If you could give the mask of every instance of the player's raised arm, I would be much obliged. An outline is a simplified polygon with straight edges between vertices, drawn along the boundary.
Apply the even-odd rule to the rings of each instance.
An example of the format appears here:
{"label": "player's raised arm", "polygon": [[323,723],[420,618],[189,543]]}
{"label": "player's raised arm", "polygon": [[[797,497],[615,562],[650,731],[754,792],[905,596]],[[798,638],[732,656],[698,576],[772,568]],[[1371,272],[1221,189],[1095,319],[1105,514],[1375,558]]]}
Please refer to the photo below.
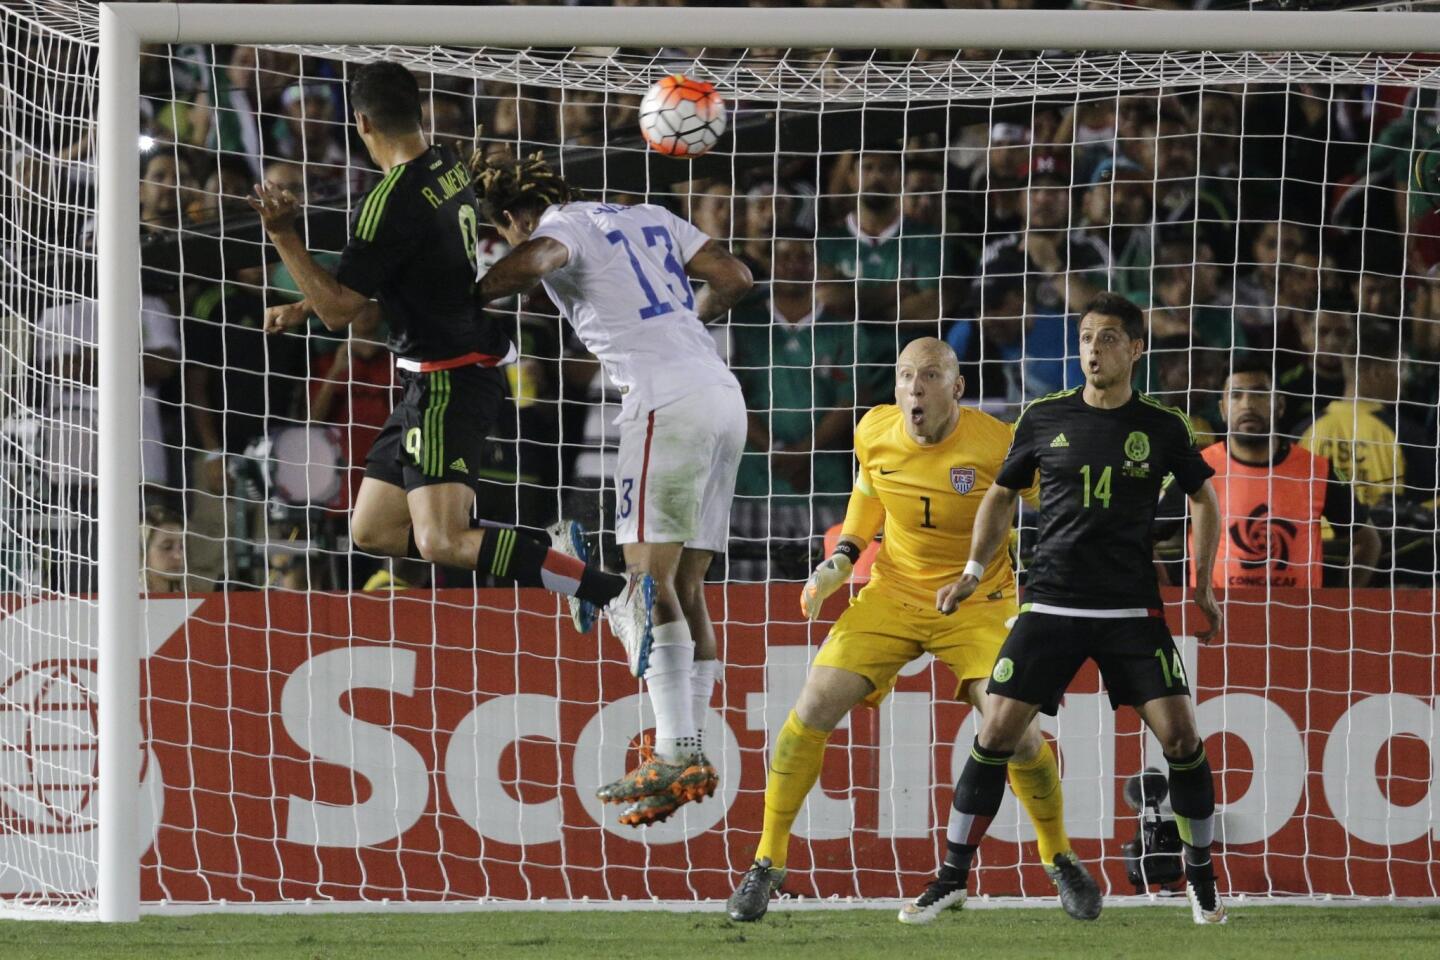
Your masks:
{"label": "player's raised arm", "polygon": [[264,318],[264,331],[268,334],[280,333],[301,326],[313,312],[308,300],[302,299],[294,302],[266,307]]}
{"label": "player's raised arm", "polygon": [[[268,334],[280,333],[300,327],[316,312],[308,300],[304,299],[290,303],[275,305],[266,308],[264,316],[264,331]],[[368,314],[374,314],[368,325],[372,330],[382,322],[381,314],[383,310],[377,300],[367,300],[360,310],[350,317],[349,324],[357,324]]]}
{"label": "player's raised arm", "polygon": [[[255,186],[255,195],[247,200],[259,215],[266,231],[285,265],[289,269],[309,308],[329,330],[340,330],[350,325],[370,303],[370,298],[338,282],[337,278],[317,262],[308,250],[297,228],[299,201],[291,192],[269,182]],[[299,311],[292,310],[273,319],[267,314],[266,327],[293,319]]]}
{"label": "player's raised arm", "polygon": [[802,590],[801,607],[805,616],[812,620],[817,617],[826,599],[847,582],[859,557],[879,531],[885,520],[885,511],[883,505],[870,486],[868,472],[863,465],[852,489],[841,534],[833,554],[817,566]]}
{"label": "player's raised arm", "polygon": [[1212,484],[1207,480],[1190,497],[1193,528],[1194,554],[1192,558],[1196,571],[1195,601],[1208,620],[1208,626],[1196,634],[1201,641],[1207,642],[1220,632],[1222,617],[1213,589],[1213,569],[1221,532],[1222,522],[1218,499]]}
{"label": "player's raised arm", "polygon": [[985,569],[997,551],[1007,541],[1020,492],[997,483],[990,486],[978,510],[973,529],[970,555],[964,572],[959,579],[938,591],[936,601],[937,610],[946,614],[954,613],[959,604],[973,593],[984,574]]}
{"label": "player's raised arm", "polygon": [[699,321],[707,324],[723,315],[753,287],[753,277],[747,265],[736,257],[722,244],[713,239],[706,242],[685,264],[686,274],[693,279],[704,281],[706,285],[697,297],[694,309]]}
{"label": "player's raised arm", "polygon": [[565,266],[569,259],[569,251],[561,242],[549,237],[538,237],[522,242],[489,269],[479,283],[478,296],[482,304],[529,292],[548,274]]}

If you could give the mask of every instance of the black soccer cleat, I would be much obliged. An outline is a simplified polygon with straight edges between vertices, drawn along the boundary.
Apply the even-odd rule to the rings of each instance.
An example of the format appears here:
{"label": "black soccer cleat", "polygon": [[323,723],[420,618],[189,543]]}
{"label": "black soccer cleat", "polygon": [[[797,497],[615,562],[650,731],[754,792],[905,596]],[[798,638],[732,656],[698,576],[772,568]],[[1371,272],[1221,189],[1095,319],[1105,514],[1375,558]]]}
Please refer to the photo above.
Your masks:
{"label": "black soccer cleat", "polygon": [[766,914],[771,897],[779,890],[785,875],[785,869],[775,869],[768,857],[756,861],[745,874],[727,902],[727,913],[732,920],[744,922],[758,921]]}
{"label": "black soccer cleat", "polygon": [[1078,920],[1096,920],[1101,913],[1103,897],[1095,880],[1073,854],[1060,853],[1055,856],[1053,865],[1045,868],[1047,873],[1056,886],[1061,906],[1069,916]]}

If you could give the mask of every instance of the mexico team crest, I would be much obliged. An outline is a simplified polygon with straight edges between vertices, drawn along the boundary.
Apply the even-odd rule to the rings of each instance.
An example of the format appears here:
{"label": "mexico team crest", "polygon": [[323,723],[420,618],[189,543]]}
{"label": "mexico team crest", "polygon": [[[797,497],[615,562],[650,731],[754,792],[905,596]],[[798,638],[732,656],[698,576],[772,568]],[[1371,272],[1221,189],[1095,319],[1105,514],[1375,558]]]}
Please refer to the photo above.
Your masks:
{"label": "mexico team crest", "polygon": [[968,493],[974,488],[976,473],[974,467],[951,467],[950,476],[952,486],[956,492],[963,495]]}

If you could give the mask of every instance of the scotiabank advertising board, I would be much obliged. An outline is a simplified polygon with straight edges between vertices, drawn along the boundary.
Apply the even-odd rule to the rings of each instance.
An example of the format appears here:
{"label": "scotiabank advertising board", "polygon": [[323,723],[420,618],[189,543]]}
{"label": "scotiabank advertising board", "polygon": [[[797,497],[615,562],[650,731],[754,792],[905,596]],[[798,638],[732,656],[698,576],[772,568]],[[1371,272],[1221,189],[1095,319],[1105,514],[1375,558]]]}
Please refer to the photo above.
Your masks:
{"label": "scotiabank advertising board", "polygon": [[[143,898],[154,901],[392,900],[720,898],[750,861],[761,824],[768,738],[783,724],[826,629],[798,621],[795,585],[734,586],[710,592],[727,671],[705,719],[706,747],[722,778],[718,795],[644,831],[621,826],[592,791],[624,771],[650,715],[612,637],[575,636],[554,597],[535,591],[461,591],[384,595],[223,594],[146,600],[143,711],[148,748],[142,773]],[[1233,892],[1421,896],[1440,894],[1440,663],[1433,593],[1322,592],[1230,595],[1225,642],[1202,648],[1184,637],[1198,614],[1170,603],[1219,787],[1222,884]],[[946,669],[925,659],[915,662],[880,709],[857,709],[833,736],[821,780],[796,823],[787,889],[808,895],[910,896],[922,889],[940,851],[951,790],[975,727]],[[0,691],[0,895],[87,889],[93,882],[94,671],[92,605],[71,599],[11,606],[0,626],[6,677]],[[1102,861],[1112,892],[1131,893],[1119,855],[1137,823],[1121,796],[1124,780],[1161,757],[1131,711],[1111,712],[1093,667],[1086,667],[1047,730],[1062,756],[1068,829],[1083,858]],[[980,892],[1046,894],[1029,827],[1009,798],[981,852]]]}

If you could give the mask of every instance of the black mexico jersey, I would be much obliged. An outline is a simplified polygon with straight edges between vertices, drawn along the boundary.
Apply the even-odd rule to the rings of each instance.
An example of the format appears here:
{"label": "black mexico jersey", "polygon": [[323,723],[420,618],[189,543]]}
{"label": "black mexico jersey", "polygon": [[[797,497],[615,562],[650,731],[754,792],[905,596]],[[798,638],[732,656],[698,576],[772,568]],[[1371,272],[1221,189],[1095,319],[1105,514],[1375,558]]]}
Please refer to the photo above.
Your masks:
{"label": "black mexico jersey", "polygon": [[1170,473],[1187,494],[1196,492],[1214,472],[1197,451],[1187,417],[1139,392],[1120,408],[1102,409],[1086,404],[1080,387],[1034,401],[1018,420],[1014,441],[996,482],[1016,490],[1028,487],[1039,470],[1040,502],[1036,546],[1029,569],[1025,601],[1085,609],[1159,608],[1160,601],[1152,557],[1152,527],[1164,479]]}
{"label": "black mexico jersey", "polygon": [[476,202],[467,170],[447,146],[434,145],[415,159],[395,167],[366,195],[353,216],[349,241],[343,253],[336,279],[344,285],[381,303],[389,329],[389,347],[398,356],[418,360],[442,360],[474,352],[503,357],[509,340],[477,306],[473,296],[478,223]]}

